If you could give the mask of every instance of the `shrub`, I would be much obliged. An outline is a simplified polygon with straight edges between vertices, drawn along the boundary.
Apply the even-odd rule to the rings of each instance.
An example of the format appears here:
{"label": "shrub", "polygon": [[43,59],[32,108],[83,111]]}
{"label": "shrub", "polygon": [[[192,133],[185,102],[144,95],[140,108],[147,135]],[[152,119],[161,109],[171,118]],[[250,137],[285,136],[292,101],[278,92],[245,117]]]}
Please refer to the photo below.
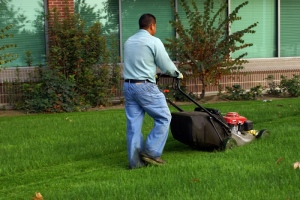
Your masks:
{"label": "shrub", "polygon": [[51,38],[50,43],[50,56],[48,62],[50,69],[56,70],[68,80],[71,75],[74,79],[74,86],[77,93],[80,97],[82,104],[86,104],[91,106],[110,105],[112,96],[114,90],[119,87],[121,69],[117,64],[119,60],[116,54],[116,47],[117,43],[115,37],[102,34],[102,28],[100,22],[96,22],[89,27],[86,32],[85,23],[78,14],[74,14],[70,13],[68,8],[66,7],[64,12],[65,16],[62,21],[58,11],[54,9],[53,14],[49,14],[50,25],[49,30]]}
{"label": "shrub", "polygon": [[293,74],[293,78],[289,79],[285,76],[281,75],[281,80],[279,84],[276,84],[274,80],[274,76],[272,75],[268,75],[268,77],[266,79],[268,82],[269,89],[268,87],[267,92],[269,94],[270,94],[278,96],[286,96],[288,95],[292,97],[299,97],[300,95],[300,76],[298,75]]}
{"label": "shrub", "polygon": [[256,100],[257,98],[262,96],[262,93],[263,89],[261,85],[259,83],[259,85],[252,88],[251,87],[249,92],[246,92],[247,98],[247,100]]}
{"label": "shrub", "polygon": [[281,75],[280,87],[284,95],[288,94],[293,97],[299,97],[300,95],[300,82],[299,75],[295,75],[294,73],[293,78],[289,79],[288,80],[286,76]]}
{"label": "shrub", "polygon": [[228,87],[228,86],[225,88],[226,92],[226,94],[222,95],[223,98],[231,100],[241,100],[244,95],[245,90],[239,85],[236,84],[231,87]]}
{"label": "shrub", "polygon": [[274,80],[274,76],[272,75],[268,75],[268,77],[264,79],[268,80],[267,81],[269,88],[268,90],[267,88],[267,93],[272,95],[276,95],[276,96],[281,94],[282,92],[278,85]]}
{"label": "shrub", "polygon": [[262,92],[263,90],[261,85],[256,86],[252,88],[247,92],[241,86],[237,84],[236,84],[231,87],[226,86],[226,94],[222,95],[219,91],[219,94],[222,98],[230,100],[256,100],[258,96],[259,97],[262,96]]}
{"label": "shrub", "polygon": [[56,70],[51,70],[44,68],[39,68],[37,78],[40,80],[37,82],[33,82],[23,83],[20,85],[22,89],[22,96],[19,102],[16,103],[18,109],[26,110],[28,112],[68,112],[75,111],[79,105],[79,101],[78,96],[74,90],[75,86],[74,78],[71,76],[67,78],[61,74]]}

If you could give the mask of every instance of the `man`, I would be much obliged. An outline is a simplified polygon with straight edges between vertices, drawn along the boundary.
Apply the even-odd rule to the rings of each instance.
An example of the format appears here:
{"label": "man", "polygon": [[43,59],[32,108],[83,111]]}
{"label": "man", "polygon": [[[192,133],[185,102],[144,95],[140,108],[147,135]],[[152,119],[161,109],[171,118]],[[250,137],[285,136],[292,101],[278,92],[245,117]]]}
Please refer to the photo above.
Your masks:
{"label": "man", "polygon": [[[175,77],[182,78],[182,75],[171,60],[168,55],[161,40],[155,37],[156,29],[156,18],[151,14],[143,14],[139,20],[139,24],[140,30],[126,41],[124,48],[124,68],[123,75],[125,80],[124,85],[125,109],[127,120],[127,142],[129,165],[129,169],[141,167],[148,163],[162,166],[165,162],[161,157],[168,135],[169,127],[171,119],[171,115],[164,95],[158,88],[155,83],[156,67],[159,67],[162,73]],[[154,119],[154,127],[148,135],[144,144],[144,139],[141,131],[145,112]]]}

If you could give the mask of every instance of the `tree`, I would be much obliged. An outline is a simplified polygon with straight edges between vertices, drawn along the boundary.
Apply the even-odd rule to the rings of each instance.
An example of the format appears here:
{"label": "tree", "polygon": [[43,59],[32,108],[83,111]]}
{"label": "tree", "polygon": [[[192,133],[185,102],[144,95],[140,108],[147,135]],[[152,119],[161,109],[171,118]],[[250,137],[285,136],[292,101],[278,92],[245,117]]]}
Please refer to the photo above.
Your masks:
{"label": "tree", "polygon": [[[78,13],[70,13],[69,9],[66,5],[63,10],[64,18],[60,19],[60,13],[56,8],[48,14],[49,26],[50,43],[48,62],[47,61],[48,66],[51,70],[56,71],[65,78],[74,81],[76,85],[76,92],[80,97],[80,101],[93,106],[106,105],[110,103],[109,101],[115,88],[119,85],[120,68],[116,63],[120,62],[116,54],[116,46],[119,41],[110,40],[103,34],[102,25],[98,20],[87,28],[85,22]],[[110,43],[110,50],[107,48]]]}
{"label": "tree", "polygon": [[[17,58],[17,55],[8,52],[1,54],[1,51],[4,51],[8,49],[9,48],[16,47],[16,44],[4,44],[0,45],[0,71],[3,65]],[[12,36],[14,35],[5,33],[5,32],[13,27],[13,25],[9,25],[3,28],[0,28],[0,39],[10,38],[14,37]]]}
{"label": "tree", "polygon": [[187,0],[180,0],[180,4],[182,7],[188,20],[189,27],[185,28],[179,15],[175,10],[174,1],[170,0],[171,5],[174,9],[175,16],[175,20],[169,22],[174,28],[178,37],[167,39],[168,44],[165,44],[167,49],[169,50],[173,57],[177,59],[179,66],[187,77],[199,77],[202,83],[202,92],[200,97],[204,99],[206,86],[210,84],[217,84],[222,75],[234,73],[243,68],[243,65],[249,61],[243,59],[248,53],[244,53],[235,58],[231,58],[231,53],[252,46],[253,44],[245,42],[242,38],[246,32],[252,34],[256,32],[252,29],[257,26],[258,22],[254,23],[242,30],[229,34],[230,25],[235,21],[242,19],[237,15],[240,9],[248,4],[248,1],[244,2],[234,9],[231,13],[227,15],[228,5],[226,0],[217,1],[222,3],[217,5],[215,0],[204,0],[204,13],[200,12],[194,0],[188,1],[192,4],[188,4]]}

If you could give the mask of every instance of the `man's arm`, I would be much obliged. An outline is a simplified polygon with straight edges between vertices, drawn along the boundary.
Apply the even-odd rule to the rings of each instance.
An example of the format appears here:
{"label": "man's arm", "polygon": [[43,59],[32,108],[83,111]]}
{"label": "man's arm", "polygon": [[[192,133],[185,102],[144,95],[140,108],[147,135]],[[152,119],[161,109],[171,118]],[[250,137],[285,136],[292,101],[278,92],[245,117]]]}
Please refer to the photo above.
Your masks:
{"label": "man's arm", "polygon": [[158,67],[162,72],[162,73],[170,75],[170,76],[179,78],[183,78],[183,76],[179,70],[177,68],[173,62],[170,58],[162,42],[158,39],[157,38],[154,48],[154,56],[156,64]]}

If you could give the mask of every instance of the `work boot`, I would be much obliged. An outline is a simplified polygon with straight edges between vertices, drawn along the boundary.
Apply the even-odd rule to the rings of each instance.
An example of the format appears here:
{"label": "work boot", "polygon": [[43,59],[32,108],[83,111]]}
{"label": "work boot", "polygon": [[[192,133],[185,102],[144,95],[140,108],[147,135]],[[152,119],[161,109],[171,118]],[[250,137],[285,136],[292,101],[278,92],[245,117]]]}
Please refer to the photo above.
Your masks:
{"label": "work boot", "polygon": [[148,163],[151,164],[159,166],[164,165],[166,162],[159,157],[155,158],[154,158],[150,156],[145,153],[141,153],[142,160],[143,160]]}

